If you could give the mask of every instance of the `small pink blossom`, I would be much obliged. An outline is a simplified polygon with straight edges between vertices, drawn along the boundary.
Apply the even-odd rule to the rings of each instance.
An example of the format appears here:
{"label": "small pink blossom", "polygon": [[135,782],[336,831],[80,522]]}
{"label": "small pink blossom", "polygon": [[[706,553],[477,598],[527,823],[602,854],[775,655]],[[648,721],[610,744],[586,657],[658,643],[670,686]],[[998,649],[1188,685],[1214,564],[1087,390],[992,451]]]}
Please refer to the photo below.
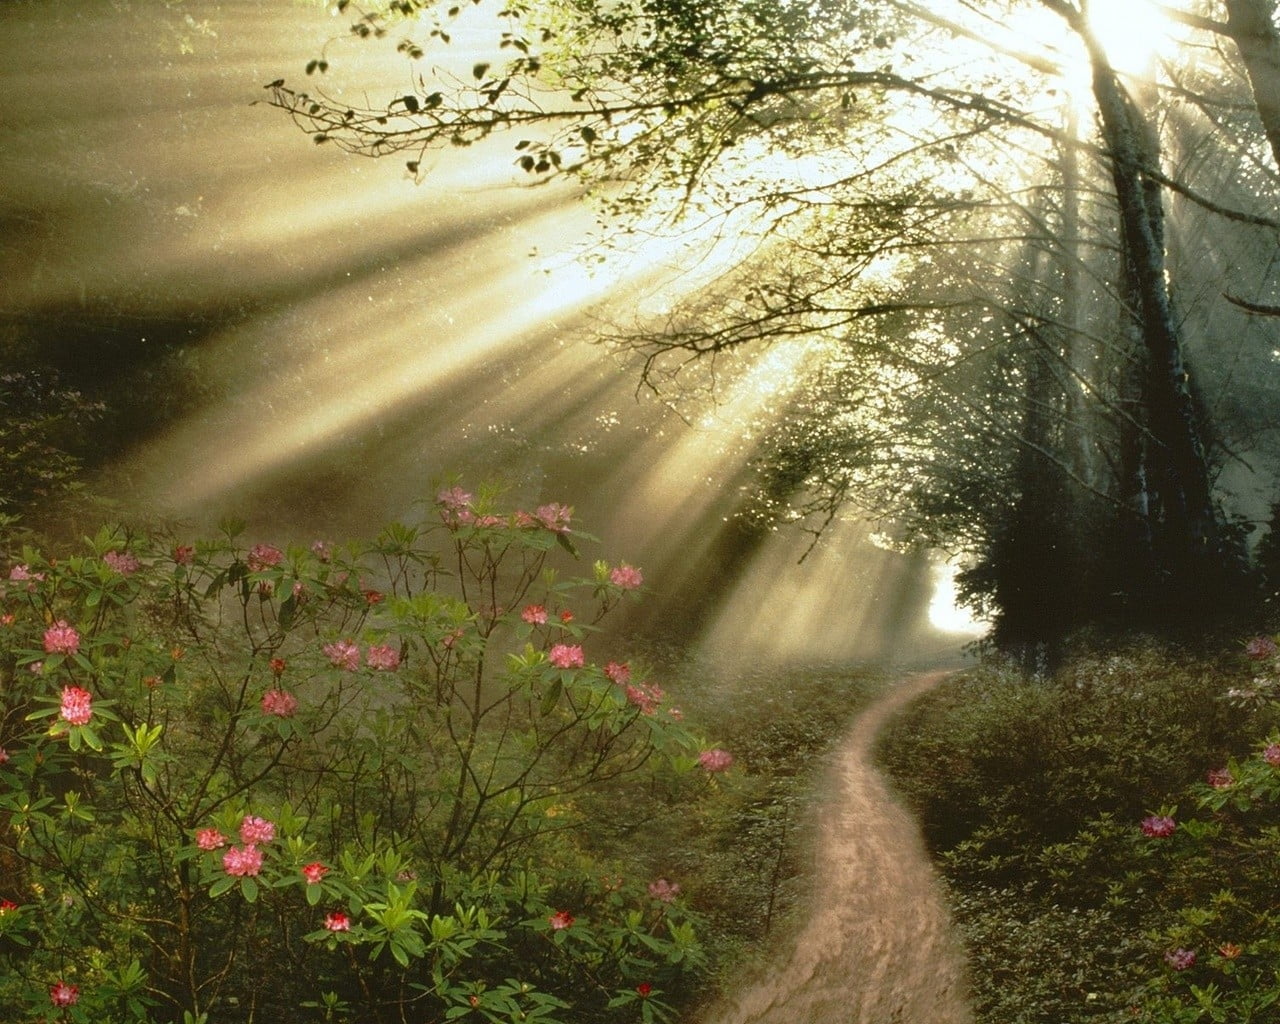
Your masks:
{"label": "small pink blossom", "polygon": [[672,903],[680,892],[679,884],[671,882],[665,878],[660,878],[648,884],[648,892],[651,897],[665,903]]}
{"label": "small pink blossom", "polygon": [[1181,948],[1165,952],[1164,960],[1173,970],[1178,971],[1187,970],[1195,964],[1197,959],[1195,951]]}
{"label": "small pink blossom", "polygon": [[1142,820],[1140,828],[1145,836],[1157,838],[1165,838],[1171,836],[1176,829],[1176,822],[1172,817],[1164,816],[1150,816]]}
{"label": "small pink blossom", "polygon": [[394,671],[400,666],[400,652],[394,647],[387,644],[380,645],[370,645],[366,652],[366,663],[371,669],[382,671]]}
{"label": "small pink blossom", "polygon": [[575,616],[571,610],[566,609],[559,612],[559,617],[562,623],[567,624],[573,621]]}
{"label": "small pink blossom", "polygon": [[548,619],[547,609],[541,605],[527,605],[521,612],[521,617],[524,622],[531,625],[545,625]]}
{"label": "small pink blossom", "polygon": [[307,885],[316,885],[321,882],[330,869],[321,862],[313,862],[305,865],[300,869]]}
{"label": "small pink blossom", "polygon": [[52,1004],[57,1007],[67,1007],[75,1005],[79,998],[79,986],[66,984],[61,978],[49,988],[49,997]]}
{"label": "small pink blossom", "polygon": [[361,591],[367,605],[371,607],[383,602],[385,598],[383,593],[375,589],[366,588]]}
{"label": "small pink blossom", "polygon": [[345,639],[326,644],[322,648],[324,653],[334,667],[340,668],[350,671],[356,671],[360,666],[361,657],[359,647]]}
{"label": "small pink blossom", "polygon": [[8,763],[10,759],[10,755],[4,747],[0,747],[0,766]]}
{"label": "small pink blossom", "polygon": [[653,990],[652,984],[648,982],[641,982],[634,988],[640,998],[645,999],[649,997]]}
{"label": "small pink blossom", "polygon": [[310,545],[310,550],[320,562],[325,563],[329,562],[332,556],[332,550],[331,546],[328,542],[321,540],[316,540]]}
{"label": "small pink blossom", "polygon": [[121,552],[109,551],[104,554],[102,560],[111,570],[122,575],[129,575],[137,571],[140,567],[140,563],[137,557],[129,552]]}
{"label": "small pink blossom", "polygon": [[9,626],[13,625],[16,620],[16,617],[14,613],[5,613],[0,616],[0,625]]}
{"label": "small pink blossom", "polygon": [[8,575],[8,579],[15,582],[36,581],[41,581],[45,578],[43,573],[32,573],[27,564],[17,564],[12,567]]}
{"label": "small pink blossom", "polygon": [[1253,660],[1265,660],[1278,654],[1277,642],[1271,636],[1258,636],[1250,639],[1246,644],[1245,649],[1246,656]]}
{"label": "small pink blossom", "polygon": [[553,666],[561,669],[580,668],[584,666],[585,662],[583,649],[577,645],[554,644],[548,653],[548,659]]}
{"label": "small pink blossom", "polygon": [[575,918],[571,913],[565,910],[559,910],[549,916],[548,921],[552,930],[562,930],[567,929],[575,923]]}
{"label": "small pink blossom", "polygon": [[683,719],[683,713],[681,709],[677,707],[673,707],[668,710],[668,713],[673,720],[680,721]]}
{"label": "small pink blossom", "polygon": [[272,689],[265,692],[261,700],[261,708],[264,714],[284,718],[292,717],[296,713],[299,703],[296,697],[287,691],[276,689]]}
{"label": "small pink blossom", "polygon": [[44,665],[42,661],[36,661],[28,664],[28,670],[31,674],[36,675],[42,674]]}
{"label": "small pink blossom", "polygon": [[1280,743],[1271,743],[1263,750],[1262,755],[1263,759],[1270,765],[1275,766],[1280,766]]}
{"label": "small pink blossom", "polygon": [[453,512],[459,512],[470,507],[474,495],[458,486],[441,490],[436,497],[436,503]]}
{"label": "small pink blossom", "polygon": [[206,851],[210,851],[224,847],[227,842],[226,838],[218,829],[209,827],[198,830],[196,836],[196,844],[199,849]]}
{"label": "small pink blossom", "polygon": [[734,762],[733,756],[728,752],[722,749],[717,748],[701,752],[698,759],[701,766],[709,773],[721,772],[729,768]]}
{"label": "small pink blossom", "polygon": [[611,661],[605,665],[604,672],[607,678],[617,685],[625,686],[630,681],[631,671],[628,663],[619,663]]}
{"label": "small pink blossom", "polygon": [[624,563],[610,570],[609,577],[611,583],[625,590],[638,589],[643,583],[643,575],[639,569]]}
{"label": "small pink blossom", "polygon": [[643,714],[650,715],[656,710],[664,695],[663,691],[660,687],[645,683],[640,683],[636,685],[626,685],[625,690],[626,699],[629,703],[638,707]]}
{"label": "small pink blossom", "polygon": [[60,718],[74,726],[83,726],[88,724],[92,717],[92,696],[89,691],[74,685],[63,686],[61,697]]}
{"label": "small pink blossom", "polygon": [[287,667],[287,662],[283,659],[278,657],[270,659],[269,666],[273,675],[277,679],[282,676]]}
{"label": "small pink blossom", "polygon": [[538,521],[529,512],[522,510],[517,510],[512,517],[512,526],[519,528],[531,528],[539,526]]}
{"label": "small pink blossom", "polygon": [[291,595],[295,601],[300,603],[307,600],[308,594],[306,585],[301,580],[297,580],[292,584],[291,591]]}
{"label": "small pink blossom", "polygon": [[475,520],[475,526],[483,528],[492,528],[503,527],[506,525],[506,521],[503,517],[493,514],[487,514],[479,516]]}
{"label": "small pink blossom", "polygon": [[568,533],[573,509],[560,503],[550,503],[538,507],[534,513],[537,520],[544,528],[559,533]]}
{"label": "small pink blossom", "polygon": [[250,571],[259,572],[280,565],[284,557],[283,553],[277,546],[261,543],[253,546],[247,554],[247,563]]}
{"label": "small pink blossom", "polygon": [[8,899],[0,899],[0,918],[11,912],[19,909],[19,904]]}
{"label": "small pink blossom", "polygon": [[263,858],[262,853],[252,844],[247,844],[242,848],[233,846],[229,848],[223,857],[223,864],[226,874],[237,877],[253,877],[258,875],[261,869]]}
{"label": "small pink blossom", "polygon": [[190,545],[176,545],[172,552],[172,556],[176,564],[185,566],[193,564],[194,556],[194,547]]}
{"label": "small pink blossom", "polygon": [[253,845],[274,841],[275,836],[275,827],[273,823],[257,816],[247,815],[243,819],[239,829],[239,833],[242,843]]}
{"label": "small pink blossom", "polygon": [[324,923],[324,927],[331,932],[350,931],[350,919],[346,914],[340,911],[334,911],[327,914]]}
{"label": "small pink blossom", "polygon": [[1233,785],[1235,780],[1229,769],[1225,768],[1208,770],[1207,779],[1209,785],[1214,788],[1228,788]]}
{"label": "small pink blossom", "polygon": [[48,653],[61,653],[69,655],[73,655],[77,653],[80,643],[80,634],[64,620],[58,620],[55,624],[47,628],[43,637],[44,650]]}

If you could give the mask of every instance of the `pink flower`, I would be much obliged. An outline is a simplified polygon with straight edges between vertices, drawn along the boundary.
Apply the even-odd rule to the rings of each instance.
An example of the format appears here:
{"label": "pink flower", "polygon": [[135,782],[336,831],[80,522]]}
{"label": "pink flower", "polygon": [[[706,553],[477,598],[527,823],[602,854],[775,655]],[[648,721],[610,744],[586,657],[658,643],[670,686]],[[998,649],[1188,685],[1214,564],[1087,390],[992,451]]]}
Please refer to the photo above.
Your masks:
{"label": "pink flower", "polygon": [[19,905],[16,903],[8,899],[2,899],[0,902],[0,918],[12,911],[19,909]]}
{"label": "pink flower", "polygon": [[701,766],[709,773],[721,772],[729,768],[733,763],[733,756],[728,752],[722,749],[717,748],[701,752],[698,759]]}
{"label": "pink flower", "polygon": [[172,552],[172,556],[176,564],[181,565],[191,565],[194,559],[194,547],[190,545],[176,545]]}
{"label": "pink flower", "polygon": [[27,564],[19,564],[13,566],[9,572],[8,579],[15,582],[32,581],[41,581],[45,578],[43,573],[32,573]]}
{"label": "pink flower", "polygon": [[347,915],[340,911],[334,911],[327,914],[324,923],[324,927],[331,932],[350,931],[350,921]]}
{"label": "pink flower", "polygon": [[279,678],[282,676],[287,666],[286,660],[277,657],[270,660],[269,665],[274,677]]}
{"label": "pink flower", "polygon": [[1144,835],[1149,837],[1164,838],[1172,835],[1176,829],[1176,822],[1172,817],[1164,816],[1150,816],[1142,820],[1140,827]]}
{"label": "pink flower", "polygon": [[568,533],[573,509],[560,503],[550,503],[541,506],[536,509],[534,514],[538,522],[547,529],[559,533]]}
{"label": "pink flower", "polygon": [[227,841],[225,836],[216,828],[204,828],[197,831],[196,838],[196,844],[199,849],[206,851],[211,851],[225,846]]}
{"label": "pink flower", "polygon": [[1229,769],[1225,768],[1209,770],[1207,774],[1207,780],[1209,785],[1214,788],[1227,788],[1233,785],[1235,781]]}
{"label": "pink flower", "polygon": [[322,649],[332,665],[349,671],[356,671],[360,665],[360,649],[354,644],[346,640],[342,640],[323,645]]}
{"label": "pink flower", "polygon": [[299,705],[297,698],[290,693],[279,689],[273,689],[265,692],[261,700],[261,707],[264,714],[285,718],[293,717]]}
{"label": "pink flower", "polygon": [[573,925],[575,921],[574,916],[569,912],[565,910],[559,910],[548,917],[548,921],[552,930],[562,930],[567,929]]}
{"label": "pink flower", "polygon": [[642,982],[635,987],[636,992],[642,999],[650,997],[653,987],[649,982]]}
{"label": "pink flower", "polygon": [[625,688],[625,694],[628,702],[638,707],[643,714],[651,715],[656,709],[664,695],[662,688],[646,683],[641,683],[634,686],[628,684]]}
{"label": "pink flower", "polygon": [[140,567],[140,562],[132,553],[109,551],[103,555],[103,561],[110,569],[122,575],[129,575],[137,571]]}
{"label": "pink flower", "polygon": [[547,621],[548,617],[547,609],[541,605],[528,605],[521,611],[521,617],[524,622],[533,625],[545,625]]}
{"label": "pink flower", "polygon": [[0,765],[3,765],[9,762],[10,756],[6,749],[0,746]]}
{"label": "pink flower", "polygon": [[629,682],[631,673],[629,665],[625,663],[610,662],[605,665],[604,672],[607,678],[617,685],[625,685]]}
{"label": "pink flower", "polygon": [[390,645],[369,645],[366,654],[366,664],[373,669],[383,671],[394,671],[400,666],[400,654],[398,650]]}
{"label": "pink flower", "polygon": [[639,569],[624,563],[610,570],[609,577],[611,583],[625,590],[640,588],[643,582],[643,575]]}
{"label": "pink flower", "polygon": [[648,892],[650,896],[664,903],[672,903],[680,892],[680,884],[673,883],[664,878],[660,878],[648,884]]}
{"label": "pink flower", "polygon": [[247,563],[250,570],[256,572],[260,572],[272,567],[278,566],[283,560],[284,556],[282,551],[277,547],[267,544],[256,544],[250,550],[247,557]]}
{"label": "pink flower", "polygon": [[308,885],[315,885],[320,883],[329,870],[327,866],[320,862],[313,862],[303,866],[300,870]]}
{"label": "pink flower", "polygon": [[61,698],[60,718],[74,726],[82,726],[88,724],[92,717],[92,695],[86,690],[74,685],[63,686]]}
{"label": "pink flower", "polygon": [[583,649],[577,645],[556,644],[552,646],[548,654],[548,659],[552,665],[560,669],[579,668],[583,667],[585,662]]}
{"label": "pink flower", "polygon": [[275,838],[275,827],[273,823],[260,817],[250,815],[244,817],[240,826],[239,833],[242,842],[249,845],[270,842]]}
{"label": "pink flower", "polygon": [[562,623],[567,624],[574,620],[574,615],[572,611],[567,608],[559,613],[559,617]]}
{"label": "pink flower", "polygon": [[328,542],[321,540],[316,540],[311,544],[310,549],[315,556],[320,562],[325,563],[329,562],[332,556],[332,550],[331,546]]}
{"label": "pink flower", "polygon": [[383,593],[375,589],[366,589],[361,590],[367,605],[371,607],[384,601],[384,597]]}
{"label": "pink flower", "polygon": [[223,857],[223,864],[226,874],[237,877],[253,877],[259,874],[263,860],[262,854],[253,844],[247,844],[242,848],[233,846],[227,850]]}
{"label": "pink flower", "polygon": [[1263,759],[1269,764],[1273,766],[1280,766],[1280,743],[1270,743],[1262,752]]}
{"label": "pink flower", "polygon": [[1174,971],[1182,971],[1188,969],[1194,965],[1197,959],[1195,951],[1181,948],[1164,953],[1164,959]]}
{"label": "pink flower", "polygon": [[668,710],[668,713],[673,720],[680,721],[683,719],[683,713],[681,709],[677,707],[673,707]]}
{"label": "pink flower", "polygon": [[57,1007],[68,1007],[76,1004],[79,997],[79,986],[66,984],[63,980],[59,979],[54,985],[50,986],[49,995],[51,1003]]}
{"label": "pink flower", "polygon": [[1245,648],[1246,656],[1253,660],[1265,660],[1274,656],[1278,653],[1277,643],[1271,636],[1257,636],[1248,641]]}
{"label": "pink flower", "polygon": [[74,655],[79,650],[80,634],[64,620],[58,620],[55,624],[46,629],[43,639],[44,649],[47,653],[59,653]]}
{"label": "pink flower", "polygon": [[443,489],[437,494],[436,502],[450,511],[456,513],[469,508],[474,496],[460,487],[455,486],[447,489]]}

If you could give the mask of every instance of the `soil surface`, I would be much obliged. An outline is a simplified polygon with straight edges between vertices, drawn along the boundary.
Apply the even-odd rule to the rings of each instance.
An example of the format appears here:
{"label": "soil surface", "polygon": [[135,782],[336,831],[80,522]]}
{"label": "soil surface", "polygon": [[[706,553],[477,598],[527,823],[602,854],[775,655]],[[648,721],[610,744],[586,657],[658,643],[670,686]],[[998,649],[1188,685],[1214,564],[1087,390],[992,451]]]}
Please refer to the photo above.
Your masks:
{"label": "soil surface", "polygon": [[814,902],[809,918],[793,944],[759,979],[745,980],[739,995],[707,1016],[705,1024],[969,1024],[973,1017],[967,1002],[963,951],[952,930],[940,887],[914,820],[897,802],[871,760],[877,732],[893,714],[940,682],[947,672],[910,676],[869,707],[856,721],[836,759],[819,818]]}

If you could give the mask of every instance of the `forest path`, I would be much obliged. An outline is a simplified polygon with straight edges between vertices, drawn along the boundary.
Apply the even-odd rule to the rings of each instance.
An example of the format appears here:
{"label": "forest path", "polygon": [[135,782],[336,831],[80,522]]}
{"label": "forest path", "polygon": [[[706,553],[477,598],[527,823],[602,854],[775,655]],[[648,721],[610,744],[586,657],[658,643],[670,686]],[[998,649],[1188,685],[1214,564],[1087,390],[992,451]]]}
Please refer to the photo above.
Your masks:
{"label": "forest path", "polygon": [[814,906],[787,959],[771,964],[762,977],[745,981],[740,995],[709,1013],[705,1024],[967,1024],[973,1020],[967,1000],[963,949],[956,938],[916,822],[898,803],[872,762],[875,739],[889,717],[939,683],[949,673],[940,671],[908,677],[861,713],[839,751],[819,815]]}

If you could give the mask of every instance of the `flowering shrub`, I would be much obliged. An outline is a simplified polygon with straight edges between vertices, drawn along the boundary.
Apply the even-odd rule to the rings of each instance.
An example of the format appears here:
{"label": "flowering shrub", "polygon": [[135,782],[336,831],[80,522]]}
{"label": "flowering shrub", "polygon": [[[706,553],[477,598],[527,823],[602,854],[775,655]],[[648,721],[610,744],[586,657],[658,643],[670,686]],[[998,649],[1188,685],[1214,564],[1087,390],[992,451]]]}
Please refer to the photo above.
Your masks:
{"label": "flowering shrub", "polygon": [[[184,543],[104,529],[83,552],[55,558],[31,548],[12,553],[0,603],[0,1006],[16,1007],[14,1020],[202,1021],[223,1019],[238,1004],[268,1019],[382,1020],[589,1021],[660,1019],[670,1010],[658,997],[701,969],[695,919],[674,881],[610,880],[576,838],[585,806],[627,808],[627,786],[685,801],[716,788],[699,765],[702,745],[675,713],[658,713],[662,689],[596,665],[595,624],[642,581],[639,569],[599,562],[586,580],[558,575],[550,563],[584,540],[563,504],[509,513],[454,487],[442,493],[429,522],[391,526],[369,544],[242,545],[236,523],[214,539]],[[702,751],[706,771],[722,772],[733,759],[723,750]]]}
{"label": "flowering shrub", "polygon": [[1143,1022],[1147,1024],[1260,1024],[1280,1019],[1280,893],[1274,876],[1280,853],[1280,736],[1280,665],[1274,640],[1250,642],[1244,658],[1199,659],[1144,650],[1081,660],[1052,681],[1029,683],[992,666],[960,678],[904,717],[886,744],[896,780],[920,808],[954,895],[955,911],[970,950],[978,1022],[1000,1024],[1013,1020],[1051,1024]]}

